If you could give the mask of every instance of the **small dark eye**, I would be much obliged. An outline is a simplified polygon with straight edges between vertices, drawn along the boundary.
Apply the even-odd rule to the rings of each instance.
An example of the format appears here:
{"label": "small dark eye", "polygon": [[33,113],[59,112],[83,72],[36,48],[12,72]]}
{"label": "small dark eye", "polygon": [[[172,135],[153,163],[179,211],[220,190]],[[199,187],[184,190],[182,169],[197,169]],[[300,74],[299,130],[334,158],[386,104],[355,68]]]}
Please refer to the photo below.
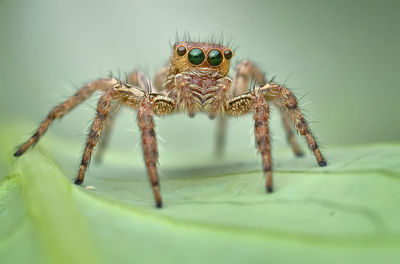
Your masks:
{"label": "small dark eye", "polygon": [[205,57],[204,53],[201,49],[197,48],[194,48],[189,51],[188,58],[189,62],[195,65],[199,65],[200,64],[204,61]]}
{"label": "small dark eye", "polygon": [[228,49],[224,51],[224,57],[228,60],[232,58],[233,54],[231,50]]}
{"label": "small dark eye", "polygon": [[183,46],[179,46],[177,49],[177,54],[180,56],[182,56],[186,54],[186,48]]}
{"label": "small dark eye", "polygon": [[207,62],[212,66],[216,66],[220,65],[223,59],[222,55],[220,51],[216,49],[213,49],[208,52]]}

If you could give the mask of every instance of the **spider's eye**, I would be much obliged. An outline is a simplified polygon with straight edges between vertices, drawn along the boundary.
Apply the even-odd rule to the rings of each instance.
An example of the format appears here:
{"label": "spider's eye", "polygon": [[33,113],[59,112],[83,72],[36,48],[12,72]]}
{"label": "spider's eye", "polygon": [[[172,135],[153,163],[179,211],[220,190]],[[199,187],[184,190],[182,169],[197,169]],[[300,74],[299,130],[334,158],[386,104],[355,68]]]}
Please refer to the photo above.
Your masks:
{"label": "spider's eye", "polygon": [[228,60],[232,58],[233,54],[231,50],[228,49],[224,51],[224,57]]}
{"label": "spider's eye", "polygon": [[176,51],[179,56],[182,56],[186,54],[186,48],[183,46],[179,46]]}
{"label": "spider's eye", "polygon": [[200,64],[204,61],[205,57],[204,53],[201,49],[197,48],[194,48],[189,51],[188,58],[189,62],[195,65],[199,65]]}
{"label": "spider's eye", "polygon": [[208,52],[207,62],[212,66],[216,66],[220,65],[223,59],[222,55],[220,51],[216,49],[213,49]]}

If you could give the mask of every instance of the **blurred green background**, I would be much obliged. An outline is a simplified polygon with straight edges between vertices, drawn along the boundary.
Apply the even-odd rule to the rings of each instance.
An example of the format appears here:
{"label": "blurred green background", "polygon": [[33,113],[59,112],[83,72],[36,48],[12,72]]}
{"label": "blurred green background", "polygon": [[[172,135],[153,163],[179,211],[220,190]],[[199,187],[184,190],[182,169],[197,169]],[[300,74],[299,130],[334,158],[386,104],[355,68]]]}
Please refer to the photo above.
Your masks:
{"label": "blurred green background", "polygon": [[[191,263],[215,262],[220,263],[280,263],[398,263],[400,239],[398,204],[399,154],[400,142],[398,117],[400,44],[399,1],[164,1],[0,0],[0,257],[10,263],[51,263],[106,263],[176,263],[177,255]],[[16,160],[11,154],[16,144],[27,139],[52,107],[70,96],[85,83],[108,75],[110,70],[118,76],[139,67],[152,75],[167,62],[177,31],[207,40],[211,34],[232,37],[237,49],[233,67],[242,59],[251,59],[279,82],[285,82],[298,96],[312,128],[324,147],[329,166],[320,169],[310,153],[303,159],[295,159],[286,143],[278,112],[272,112],[272,127],[275,194],[265,195],[259,157],[254,149],[252,116],[228,120],[227,155],[219,161],[212,154],[216,122],[199,113],[193,120],[181,114],[157,119],[160,159],[160,175],[165,208],[156,211],[141,155],[139,135],[134,112],[126,108],[117,120],[109,151],[102,166],[91,165],[84,185],[94,185],[96,190],[91,192],[71,184],[86,136],[87,129],[93,118],[98,94],[53,125],[38,147]]]}
{"label": "blurred green background", "polygon": [[[212,34],[218,35],[222,33],[233,39],[237,50],[233,65],[242,59],[252,59],[271,77],[275,74],[277,81],[286,83],[302,99],[301,103],[315,133],[324,145],[358,144],[372,142],[395,142],[400,140],[397,103],[400,95],[399,82],[400,40],[399,1],[175,1],[99,1],[1,0],[0,5],[0,30],[1,34],[0,63],[1,92],[0,103],[1,115],[11,119],[30,121],[32,131],[20,131],[22,139],[28,136],[47,113],[51,107],[73,94],[76,89],[86,82],[108,75],[109,71],[121,76],[135,68],[141,68],[153,76],[158,68],[167,62],[170,52],[170,43],[175,42],[175,33],[189,32],[194,36],[206,39]],[[201,114],[192,120],[181,115],[159,119],[158,124],[158,133],[164,140],[164,147],[183,145],[211,150],[214,139],[214,123]],[[93,114],[96,96],[51,128],[50,133],[82,144]],[[137,130],[134,115],[131,111],[126,111],[117,121],[117,132],[112,139],[114,147],[135,148]],[[251,117],[229,121],[228,150],[248,148],[253,143],[251,137]],[[272,117],[274,146],[286,145],[278,114],[275,110]]]}

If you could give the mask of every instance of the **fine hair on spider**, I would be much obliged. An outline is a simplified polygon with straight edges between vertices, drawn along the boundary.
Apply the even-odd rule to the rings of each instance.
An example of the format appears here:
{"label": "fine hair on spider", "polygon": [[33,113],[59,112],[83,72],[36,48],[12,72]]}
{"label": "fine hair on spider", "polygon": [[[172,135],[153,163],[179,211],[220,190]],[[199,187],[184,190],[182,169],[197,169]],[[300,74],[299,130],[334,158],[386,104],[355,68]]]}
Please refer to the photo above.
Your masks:
{"label": "fine hair on spider", "polygon": [[235,66],[233,77],[229,75],[231,60],[236,54],[236,49],[232,48],[232,42],[223,37],[216,39],[214,34],[208,41],[193,40],[189,33],[185,33],[183,37],[177,36],[177,40],[171,48],[172,52],[168,64],[157,72],[152,82],[146,74],[138,70],[125,75],[125,82],[113,76],[96,80],[86,84],[70,97],[50,111],[32,136],[17,149],[13,156],[18,157],[35,145],[48,129],[55,119],[59,119],[90,97],[97,91],[102,93],[97,104],[95,117],[89,130],[74,184],[82,184],[95,147],[97,146],[97,156],[101,156],[107,145],[107,137],[120,107],[126,106],[136,112],[144,160],[154,197],[156,208],[163,207],[158,170],[158,148],[155,123],[155,118],[182,112],[192,117],[200,113],[206,114],[209,118],[217,120],[216,153],[220,156],[224,151],[226,132],[226,119],[234,117],[252,115],[254,123],[254,136],[256,148],[261,157],[262,170],[265,177],[265,191],[270,194],[273,190],[270,125],[270,105],[276,106],[282,118],[287,140],[296,156],[304,155],[295,139],[294,128],[305,140],[320,167],[328,165],[299,105],[296,97],[286,85],[275,82],[273,77],[268,82],[264,72],[251,60],[242,60]]}

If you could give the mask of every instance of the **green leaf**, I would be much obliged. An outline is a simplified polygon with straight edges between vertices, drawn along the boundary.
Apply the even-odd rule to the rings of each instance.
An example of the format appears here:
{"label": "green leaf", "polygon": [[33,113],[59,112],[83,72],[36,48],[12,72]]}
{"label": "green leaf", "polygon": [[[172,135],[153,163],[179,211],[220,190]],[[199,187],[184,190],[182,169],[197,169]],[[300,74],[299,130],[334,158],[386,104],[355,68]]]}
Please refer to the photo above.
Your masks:
{"label": "green leaf", "polygon": [[0,172],[0,252],[2,263],[377,263],[398,263],[400,256],[400,217],[398,206],[400,199],[400,144],[383,144],[343,147],[327,147],[328,167],[318,168],[311,155],[297,160],[287,149],[274,152],[274,175],[276,191],[270,195],[265,194],[259,159],[254,153],[236,152],[219,161],[206,153],[190,154],[172,150],[172,154],[162,156],[160,162],[162,193],[165,206],[162,210],[155,209],[152,194],[139,152],[135,155],[114,151],[110,152],[102,165],[92,164],[84,186],[94,185],[94,192],[71,184],[77,154],[75,145],[51,137],[16,160],[12,155],[14,148],[20,142],[15,138],[16,131],[23,131],[18,127],[10,127],[1,131]]}

